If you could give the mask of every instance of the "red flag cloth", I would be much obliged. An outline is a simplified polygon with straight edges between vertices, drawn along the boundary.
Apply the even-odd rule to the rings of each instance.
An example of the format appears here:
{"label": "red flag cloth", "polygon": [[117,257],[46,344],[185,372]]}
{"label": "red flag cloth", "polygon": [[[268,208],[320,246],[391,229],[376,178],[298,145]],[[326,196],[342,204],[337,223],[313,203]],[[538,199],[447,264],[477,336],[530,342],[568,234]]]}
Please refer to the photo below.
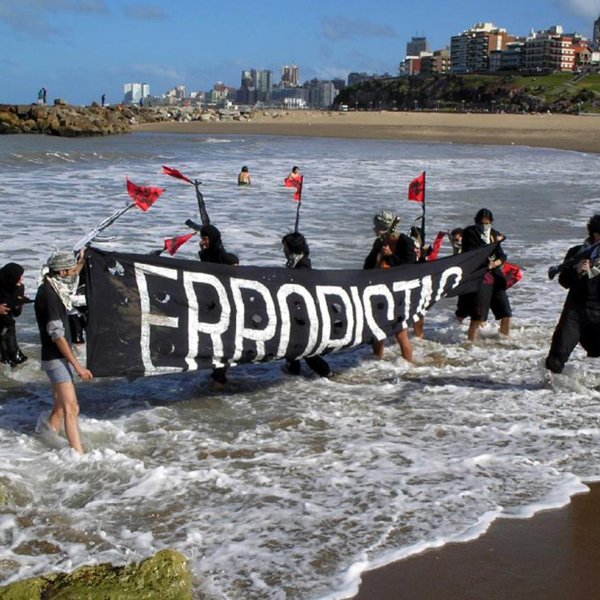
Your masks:
{"label": "red flag cloth", "polygon": [[170,255],[174,255],[182,245],[186,243],[190,239],[195,236],[195,232],[191,232],[193,233],[186,234],[172,238],[166,239],[164,241],[164,247]]}
{"label": "red flag cloth", "polygon": [[409,184],[408,193],[408,199],[411,200],[423,203],[425,200],[425,172],[423,172]]}
{"label": "red flag cloth", "polygon": [[439,231],[431,247],[431,249],[427,257],[427,261],[432,261],[437,259],[444,240],[447,234],[447,231]]}
{"label": "red flag cloth", "polygon": [[296,193],[294,195],[294,201],[301,201],[302,190],[303,184],[303,176],[297,177],[289,176],[284,181],[286,187],[293,187],[296,189]]}
{"label": "red flag cloth", "polygon": [[518,265],[507,262],[503,263],[503,271],[506,278],[506,285],[507,289],[511,287],[522,279],[523,275],[521,268]]}
{"label": "red flag cloth", "polygon": [[127,189],[129,194],[137,206],[144,211],[147,211],[165,190],[162,188],[146,186],[140,186],[132,182],[127,177]]}
{"label": "red flag cloth", "polygon": [[163,165],[162,170],[163,168],[163,173],[171,176],[177,178],[181,179],[189,183],[193,184],[193,181],[186,176],[182,174],[179,170],[166,166]]}

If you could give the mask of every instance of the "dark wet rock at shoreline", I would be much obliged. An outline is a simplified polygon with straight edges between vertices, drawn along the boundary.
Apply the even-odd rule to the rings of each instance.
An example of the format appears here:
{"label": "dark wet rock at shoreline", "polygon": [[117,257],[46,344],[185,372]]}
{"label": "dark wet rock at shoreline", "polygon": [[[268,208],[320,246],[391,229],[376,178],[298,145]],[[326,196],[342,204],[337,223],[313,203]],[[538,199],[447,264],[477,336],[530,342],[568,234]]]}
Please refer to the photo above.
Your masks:
{"label": "dark wet rock at shoreline", "polygon": [[86,137],[130,133],[135,126],[143,123],[172,122],[249,120],[249,116],[233,110],[205,110],[189,107],[164,107],[112,106],[102,107],[96,104],[88,107],[72,106],[63,101],[56,101],[54,106],[42,105],[14,105],[0,104],[0,134],[43,134],[67,137]]}
{"label": "dark wet rock at shoreline", "polygon": [[56,573],[17,582],[0,588],[0,600],[41,600],[46,598],[88,600],[151,600],[160,598],[162,600],[193,600],[191,576],[187,559],[179,553],[171,550],[162,550],[155,555],[139,563],[118,567],[108,564],[81,567],[70,573]]}

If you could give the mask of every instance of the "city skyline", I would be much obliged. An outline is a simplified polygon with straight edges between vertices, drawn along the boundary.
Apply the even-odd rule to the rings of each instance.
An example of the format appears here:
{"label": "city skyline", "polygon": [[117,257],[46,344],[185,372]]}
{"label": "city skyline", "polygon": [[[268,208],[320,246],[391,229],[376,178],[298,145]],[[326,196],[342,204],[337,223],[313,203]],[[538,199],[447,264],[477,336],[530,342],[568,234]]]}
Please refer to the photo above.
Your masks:
{"label": "city skyline", "polygon": [[282,65],[298,65],[302,80],[345,78],[349,72],[389,73],[395,76],[411,36],[426,36],[432,50],[448,46],[451,37],[479,22],[491,22],[515,35],[525,35],[532,29],[538,30],[557,25],[591,38],[593,22],[600,14],[600,0],[530,0],[526,3],[509,0],[484,6],[477,0],[438,2],[426,0],[414,4],[385,0],[369,5],[354,0],[325,3],[307,0],[294,11],[284,10],[272,0],[266,0],[254,6],[234,0],[226,4],[211,2],[203,4],[182,0],[168,9],[150,3],[133,1],[120,3],[115,0],[22,0],[18,4],[0,0],[0,32],[2,43],[0,58],[0,103],[34,103],[38,88],[46,87],[49,99],[62,98],[73,104],[88,104],[106,94],[108,103],[121,102],[124,82],[148,82],[153,93],[161,94],[178,85],[185,85],[189,91],[207,91],[218,81],[239,88],[241,71],[248,69],[272,70],[274,82],[279,82]]}

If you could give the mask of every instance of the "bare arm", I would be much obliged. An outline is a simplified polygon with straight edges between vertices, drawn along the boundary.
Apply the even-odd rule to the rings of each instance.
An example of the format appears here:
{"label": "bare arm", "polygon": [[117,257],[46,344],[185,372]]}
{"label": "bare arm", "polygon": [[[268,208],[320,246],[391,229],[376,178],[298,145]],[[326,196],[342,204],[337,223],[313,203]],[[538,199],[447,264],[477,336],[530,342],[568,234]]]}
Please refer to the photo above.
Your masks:
{"label": "bare arm", "polygon": [[65,358],[75,369],[81,378],[85,380],[89,380],[93,378],[92,373],[87,368],[83,367],[73,352],[70,345],[65,337],[60,337],[54,340],[58,348]]}

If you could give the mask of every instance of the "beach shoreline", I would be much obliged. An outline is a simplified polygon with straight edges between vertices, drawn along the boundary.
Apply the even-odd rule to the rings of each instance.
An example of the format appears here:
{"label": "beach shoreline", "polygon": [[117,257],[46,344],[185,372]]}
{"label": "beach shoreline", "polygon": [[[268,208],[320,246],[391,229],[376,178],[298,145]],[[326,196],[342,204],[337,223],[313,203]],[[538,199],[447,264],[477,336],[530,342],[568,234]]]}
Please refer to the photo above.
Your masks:
{"label": "beach shoreline", "polygon": [[477,539],[462,543],[451,543],[361,574],[360,590],[351,600],[388,600],[394,598],[409,598],[413,600],[501,600],[508,598],[526,598],[530,600],[588,600],[597,596],[600,585],[600,573],[597,568],[600,557],[600,483],[592,483],[589,492],[575,495],[566,507],[542,511],[527,519],[502,518],[495,521],[487,532]]}
{"label": "beach shoreline", "polygon": [[134,127],[134,131],[147,132],[194,134],[253,135],[269,135],[299,137],[330,137],[356,139],[394,140],[470,144],[531,146],[600,154],[600,117],[581,115],[541,114],[532,115],[506,114],[382,111],[362,112],[300,111],[268,111],[256,113],[250,120],[172,122],[144,123]]}

